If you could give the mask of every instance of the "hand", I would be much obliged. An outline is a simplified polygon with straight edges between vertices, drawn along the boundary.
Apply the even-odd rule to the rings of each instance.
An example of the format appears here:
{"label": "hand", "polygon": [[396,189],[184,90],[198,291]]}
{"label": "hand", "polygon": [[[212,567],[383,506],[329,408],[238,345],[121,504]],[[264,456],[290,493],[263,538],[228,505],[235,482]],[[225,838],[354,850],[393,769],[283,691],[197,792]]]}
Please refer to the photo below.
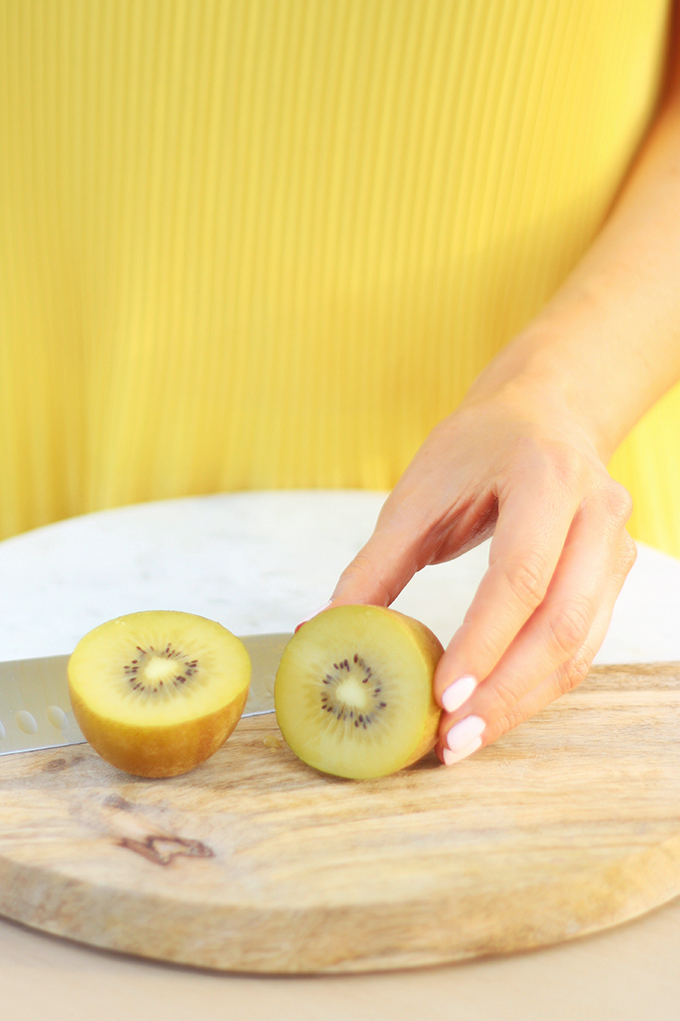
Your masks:
{"label": "hand", "polygon": [[493,534],[488,567],[464,620],[441,659],[434,678],[435,696],[443,708],[437,753],[448,765],[487,745],[578,684],[585,677],[605,635],[616,599],[636,556],[635,545],[624,528],[632,507],[627,491],[611,479],[584,428],[555,397],[507,384],[495,392],[472,396],[433,430],[383,506],[373,535],[341,575],[330,605],[354,603],[390,604],[419,568],[455,558]]}

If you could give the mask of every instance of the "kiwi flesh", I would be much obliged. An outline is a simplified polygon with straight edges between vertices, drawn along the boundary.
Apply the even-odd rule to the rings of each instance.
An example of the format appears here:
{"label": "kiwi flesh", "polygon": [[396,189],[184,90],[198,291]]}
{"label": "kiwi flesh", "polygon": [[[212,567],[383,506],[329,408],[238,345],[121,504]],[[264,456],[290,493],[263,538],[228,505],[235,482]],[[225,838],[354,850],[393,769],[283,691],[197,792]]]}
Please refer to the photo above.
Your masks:
{"label": "kiwi flesh", "polygon": [[277,719],[285,741],[299,758],[319,771],[346,778],[367,779],[391,774],[418,760],[434,747],[441,712],[433,697],[432,678],[444,647],[426,625],[397,611],[377,606],[353,605],[328,609],[305,623],[286,645],[276,676],[274,693]]}
{"label": "kiwi flesh", "polygon": [[68,662],[69,691],[75,717],[87,741],[105,760],[128,773],[148,777],[164,777],[185,773],[213,754],[234,730],[247,700],[251,670],[250,659],[243,643],[219,623],[197,615],[175,611],[144,611],[122,616],[98,626],[80,640]]}

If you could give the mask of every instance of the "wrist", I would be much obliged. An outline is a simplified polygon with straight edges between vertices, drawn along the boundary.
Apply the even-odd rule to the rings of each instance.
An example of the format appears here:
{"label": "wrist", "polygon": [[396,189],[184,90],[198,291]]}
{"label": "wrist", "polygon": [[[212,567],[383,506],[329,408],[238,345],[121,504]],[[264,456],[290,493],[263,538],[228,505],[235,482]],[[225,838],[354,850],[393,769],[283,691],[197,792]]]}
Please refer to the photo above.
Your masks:
{"label": "wrist", "polygon": [[552,423],[558,432],[577,432],[603,462],[607,462],[627,431],[625,424],[619,421],[614,401],[608,401],[607,394],[596,394],[593,381],[588,379],[588,365],[575,366],[557,337],[544,329],[531,328],[525,331],[504,347],[474,382],[466,395],[465,403],[471,404],[490,399],[499,400],[527,418]]}

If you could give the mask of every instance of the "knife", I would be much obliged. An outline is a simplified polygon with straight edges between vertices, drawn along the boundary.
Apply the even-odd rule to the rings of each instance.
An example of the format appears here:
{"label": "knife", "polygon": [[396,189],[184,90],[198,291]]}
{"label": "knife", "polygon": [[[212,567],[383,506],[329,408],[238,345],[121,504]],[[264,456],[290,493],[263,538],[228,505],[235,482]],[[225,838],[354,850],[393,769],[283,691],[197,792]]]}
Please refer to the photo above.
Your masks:
{"label": "knife", "polygon": [[[75,720],[71,706],[67,678],[68,655],[53,656],[0,663],[0,755],[85,743],[85,739]],[[241,638],[249,654],[253,666],[248,697],[242,717],[256,716],[274,712],[274,678],[283,651],[292,634],[280,634],[246,635]]]}

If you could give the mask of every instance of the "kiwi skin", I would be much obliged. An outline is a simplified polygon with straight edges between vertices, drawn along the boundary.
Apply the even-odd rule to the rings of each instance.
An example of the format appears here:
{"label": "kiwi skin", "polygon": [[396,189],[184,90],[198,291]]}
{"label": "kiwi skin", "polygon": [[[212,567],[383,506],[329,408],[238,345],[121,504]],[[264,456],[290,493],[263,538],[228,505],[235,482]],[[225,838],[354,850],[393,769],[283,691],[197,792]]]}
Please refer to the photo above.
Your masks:
{"label": "kiwi skin", "polygon": [[[216,752],[236,727],[247,701],[251,670],[250,658],[243,643],[219,623],[197,615],[173,610],[148,611],[126,614],[97,626],[80,639],[69,660],[67,670],[69,692],[74,715],[87,741],[102,758],[129,774],[147,777],[168,777],[187,772]],[[209,672],[199,679],[195,697],[187,697],[190,687],[182,690],[182,698],[138,703],[136,692],[152,680],[138,664],[137,651],[130,660],[127,653],[136,648],[145,653],[164,648],[166,640],[171,642],[160,656],[177,662],[177,644],[199,652]],[[184,662],[181,676],[164,679],[178,683],[193,678],[195,662]],[[135,694],[129,704],[130,688]],[[111,680],[119,686],[112,689]]]}
{"label": "kiwi skin", "polygon": [[[277,718],[284,737],[292,751],[308,765],[322,772],[357,780],[373,779],[403,769],[419,760],[433,749],[437,741],[441,710],[434,698],[431,681],[444,649],[436,635],[423,623],[394,609],[370,605],[362,608],[374,618],[376,630],[381,627],[381,618],[385,619],[385,626],[397,624],[401,630],[406,632],[418,647],[430,680],[430,698],[422,724],[420,736],[415,745],[404,752],[404,757],[395,768],[387,769],[383,772],[366,771],[359,760],[355,769],[339,772],[327,767],[327,763],[307,757],[298,743],[289,732],[284,720],[282,696],[277,701],[277,689],[275,684],[275,700],[277,704]],[[291,639],[287,648],[309,640],[309,631],[304,634],[311,621],[302,625]],[[350,609],[349,605],[329,608],[310,620],[330,614],[340,614]],[[348,642],[352,643],[352,635],[348,633]],[[286,655],[285,649],[282,662]]]}
{"label": "kiwi skin", "polygon": [[[442,644],[435,634],[425,625],[416,619],[403,614],[399,611],[388,609],[388,613],[397,614],[409,628],[421,645],[422,650],[430,665],[431,673],[434,676],[435,669],[444,651]],[[441,709],[434,699],[433,693],[423,728],[422,738],[402,768],[405,768],[419,760],[433,749],[436,745],[441,715]]]}
{"label": "kiwi skin", "polygon": [[187,772],[213,755],[232,733],[240,719],[248,697],[248,686],[242,694],[230,704],[208,715],[179,723],[156,733],[148,727],[140,741],[140,727],[106,720],[87,706],[72,688],[70,693],[74,716],[85,738],[104,760],[130,774],[150,778],[171,777]]}

